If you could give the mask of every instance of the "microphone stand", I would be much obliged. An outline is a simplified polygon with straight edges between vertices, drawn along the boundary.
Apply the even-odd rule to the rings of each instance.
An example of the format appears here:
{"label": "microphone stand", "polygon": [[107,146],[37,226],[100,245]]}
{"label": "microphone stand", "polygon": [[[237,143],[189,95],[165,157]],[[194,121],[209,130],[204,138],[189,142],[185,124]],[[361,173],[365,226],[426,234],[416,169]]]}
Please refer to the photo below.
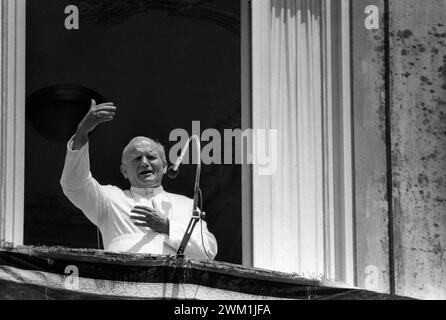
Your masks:
{"label": "microphone stand", "polygon": [[184,155],[188,147],[191,140],[195,140],[197,144],[198,162],[196,171],[196,175],[194,189],[193,207],[192,216],[190,220],[187,228],[177,252],[177,258],[184,259],[184,252],[189,241],[193,231],[197,223],[204,215],[204,213],[200,213],[198,209],[198,199],[200,191],[199,183],[200,179],[201,167],[201,144],[199,139],[197,135],[192,135],[194,136],[190,137],[186,143],[185,148],[180,156],[181,162]]}

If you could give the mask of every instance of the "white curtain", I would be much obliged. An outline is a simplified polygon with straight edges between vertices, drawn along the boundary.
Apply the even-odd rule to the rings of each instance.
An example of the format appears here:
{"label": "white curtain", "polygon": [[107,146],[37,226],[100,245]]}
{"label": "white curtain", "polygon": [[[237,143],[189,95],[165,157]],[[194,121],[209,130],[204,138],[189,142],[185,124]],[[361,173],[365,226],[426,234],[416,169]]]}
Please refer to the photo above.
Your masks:
{"label": "white curtain", "polygon": [[322,47],[321,20],[323,0],[253,0],[252,5],[253,85],[253,129],[278,129],[277,162],[277,171],[270,175],[259,175],[259,166],[254,164],[253,187],[253,262],[256,267],[303,274],[308,276],[324,274],[323,157],[323,128]]}

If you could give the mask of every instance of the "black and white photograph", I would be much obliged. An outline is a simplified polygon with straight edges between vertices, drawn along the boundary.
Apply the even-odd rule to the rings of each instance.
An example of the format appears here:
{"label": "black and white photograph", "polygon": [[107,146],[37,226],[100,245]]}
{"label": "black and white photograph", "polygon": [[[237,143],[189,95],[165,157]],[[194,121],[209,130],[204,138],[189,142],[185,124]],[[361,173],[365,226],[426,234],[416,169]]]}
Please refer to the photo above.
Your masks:
{"label": "black and white photograph", "polygon": [[280,313],[275,301],[318,300],[446,300],[446,0],[0,0],[1,65],[0,150],[0,300],[171,300],[159,311],[172,318],[271,317]]}

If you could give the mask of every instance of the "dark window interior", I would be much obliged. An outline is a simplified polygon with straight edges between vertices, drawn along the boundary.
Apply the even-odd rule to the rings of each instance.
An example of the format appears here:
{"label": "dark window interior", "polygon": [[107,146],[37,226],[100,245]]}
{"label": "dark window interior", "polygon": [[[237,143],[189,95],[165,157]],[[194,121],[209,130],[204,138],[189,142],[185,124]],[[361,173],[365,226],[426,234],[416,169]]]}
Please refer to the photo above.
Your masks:
{"label": "dark window interior", "polygon": [[[27,2],[26,85],[27,100],[25,186],[25,244],[90,248],[97,248],[97,230],[65,197],[59,185],[66,149],[66,142],[74,132],[78,122],[87,111],[80,101],[92,95],[115,102],[118,107],[118,113],[114,121],[97,127],[90,140],[91,172],[101,184],[114,184],[126,190],[129,186],[119,171],[121,151],[132,137],[142,135],[158,139],[168,149],[177,142],[168,141],[169,133],[176,128],[182,128],[191,133],[193,120],[200,120],[202,132],[205,128],[227,129],[240,128],[240,2],[236,0],[190,1],[152,1],[40,0]],[[208,224],[218,241],[219,249],[217,260],[241,264],[241,167],[237,165],[209,165],[203,167],[201,181]],[[192,197],[195,166],[185,164],[176,180],[164,179],[164,189]],[[65,6],[74,4],[80,7],[80,30],[65,30]]]}

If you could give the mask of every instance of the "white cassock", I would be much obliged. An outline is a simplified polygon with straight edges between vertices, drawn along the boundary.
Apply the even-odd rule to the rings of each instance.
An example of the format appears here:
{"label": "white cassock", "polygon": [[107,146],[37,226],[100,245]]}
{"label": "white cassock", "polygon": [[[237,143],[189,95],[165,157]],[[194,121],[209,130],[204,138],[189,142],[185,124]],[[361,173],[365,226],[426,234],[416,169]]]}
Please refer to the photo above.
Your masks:
{"label": "white cassock", "polygon": [[[193,200],[184,196],[165,192],[162,186],[155,188],[132,188],[124,191],[115,186],[107,185],[101,185],[91,176],[89,158],[89,144],[84,145],[80,150],[72,151],[72,138],[68,143],[64,168],[61,180],[61,185],[64,193],[76,207],[80,209],[92,223],[98,227],[103,237],[105,251],[175,255],[178,249],[192,215]],[[217,243],[215,237],[209,232],[206,222],[202,221],[197,223],[185,251],[187,257],[207,259],[207,254],[213,260],[217,253]],[[137,205],[145,206],[153,208],[153,202],[169,220],[169,235],[158,233],[149,228],[136,226],[130,217],[132,209]],[[208,254],[204,252],[203,244]]]}

